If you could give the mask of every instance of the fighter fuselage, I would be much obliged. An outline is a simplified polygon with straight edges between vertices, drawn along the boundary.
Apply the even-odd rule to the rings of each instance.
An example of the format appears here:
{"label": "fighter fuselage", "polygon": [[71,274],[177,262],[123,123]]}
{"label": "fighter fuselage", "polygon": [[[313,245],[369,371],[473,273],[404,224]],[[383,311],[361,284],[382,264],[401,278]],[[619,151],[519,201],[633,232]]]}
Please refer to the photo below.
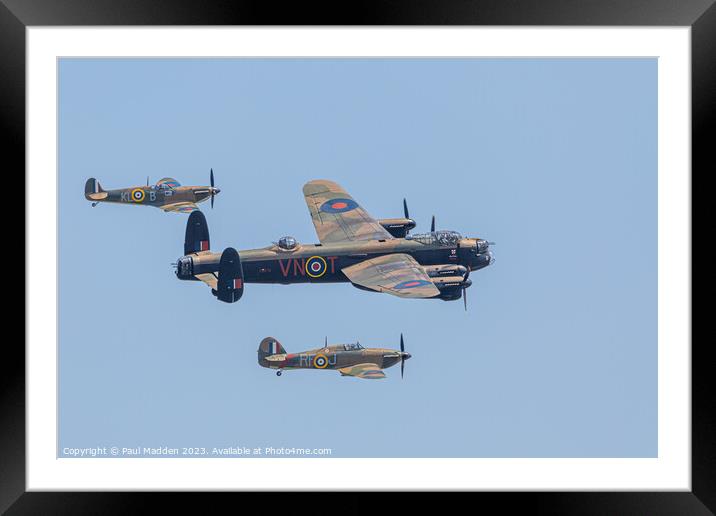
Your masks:
{"label": "fighter fuselage", "polygon": [[[382,369],[392,366],[401,361],[401,352],[396,350],[380,348],[364,348],[357,350],[345,350],[344,345],[331,345],[331,346],[295,353],[283,353],[266,356],[259,355],[259,364],[264,367],[275,369],[320,369],[335,370],[360,364],[369,363],[375,364]],[[405,359],[411,358],[409,353],[402,353]]]}
{"label": "fighter fuselage", "polygon": [[183,186],[172,188],[157,188],[154,186],[141,186],[139,187],[108,190],[89,195],[87,200],[93,200],[103,202],[126,204],[135,204],[159,207],[180,202],[189,202],[198,203],[208,199],[211,195],[211,187],[195,186]]}

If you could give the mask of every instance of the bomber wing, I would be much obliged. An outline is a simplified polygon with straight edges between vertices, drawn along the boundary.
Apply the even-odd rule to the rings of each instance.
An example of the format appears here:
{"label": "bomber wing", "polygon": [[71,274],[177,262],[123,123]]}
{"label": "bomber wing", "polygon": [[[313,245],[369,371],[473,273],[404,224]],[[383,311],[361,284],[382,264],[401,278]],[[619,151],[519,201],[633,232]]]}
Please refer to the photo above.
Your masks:
{"label": "bomber wing", "polygon": [[199,209],[195,203],[191,202],[176,202],[178,203],[167,204],[160,207],[166,212],[185,213],[190,213]]}
{"label": "bomber wing", "polygon": [[440,292],[417,261],[409,255],[401,253],[396,253],[373,258],[342,269],[342,271],[352,283],[364,287],[381,292],[385,292],[399,297],[414,298],[430,298],[438,296]]}
{"label": "bomber wing", "polygon": [[319,239],[321,243],[334,243],[338,242],[392,239],[390,233],[374,219],[337,183],[326,180],[314,180],[305,184],[303,188],[304,197]]}
{"label": "bomber wing", "polygon": [[352,376],[367,379],[382,379],[386,376],[376,363],[363,363],[348,367],[340,368],[339,371],[343,376]]}

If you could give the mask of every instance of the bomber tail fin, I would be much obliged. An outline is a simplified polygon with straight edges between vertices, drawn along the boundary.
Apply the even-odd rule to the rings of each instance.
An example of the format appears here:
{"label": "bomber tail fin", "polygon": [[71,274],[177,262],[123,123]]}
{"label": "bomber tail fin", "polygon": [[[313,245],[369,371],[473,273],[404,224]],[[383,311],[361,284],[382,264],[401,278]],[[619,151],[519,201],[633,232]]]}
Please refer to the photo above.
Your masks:
{"label": "bomber tail fin", "polygon": [[224,250],[220,258],[219,269],[217,277],[217,286],[212,292],[219,300],[228,303],[232,303],[237,301],[242,297],[244,289],[243,272],[240,257],[237,251],[233,248],[229,247]]}
{"label": "bomber tail fin", "polygon": [[210,242],[208,226],[205,216],[201,211],[197,210],[190,214],[186,227],[184,247],[184,254],[186,255],[203,251],[208,251],[210,248]]}
{"label": "bomber tail fin", "polygon": [[85,184],[85,199],[92,201],[97,201],[102,200],[106,198],[108,194],[101,186],[98,180],[94,178],[89,178]]}

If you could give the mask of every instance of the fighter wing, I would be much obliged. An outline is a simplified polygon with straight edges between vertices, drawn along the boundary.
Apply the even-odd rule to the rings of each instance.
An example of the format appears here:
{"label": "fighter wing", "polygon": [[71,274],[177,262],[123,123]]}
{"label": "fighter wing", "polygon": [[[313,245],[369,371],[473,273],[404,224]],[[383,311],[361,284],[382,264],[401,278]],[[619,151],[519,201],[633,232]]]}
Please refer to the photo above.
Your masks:
{"label": "fighter wing", "polygon": [[413,298],[429,298],[438,296],[440,292],[417,261],[408,254],[396,253],[373,258],[342,269],[342,271],[352,283],[381,292],[386,292],[400,297]]}
{"label": "fighter wing", "polygon": [[389,239],[393,238],[388,231],[369,215],[341,186],[334,182],[326,180],[314,180],[304,184],[303,193],[319,239],[321,243],[332,243],[339,242]]}
{"label": "fighter wing", "polygon": [[365,363],[339,369],[342,376],[352,376],[367,379],[382,379],[386,376],[376,363]]}
{"label": "fighter wing", "polygon": [[178,203],[166,204],[160,207],[166,212],[185,213],[190,213],[199,209],[195,203],[191,202],[176,202]]}

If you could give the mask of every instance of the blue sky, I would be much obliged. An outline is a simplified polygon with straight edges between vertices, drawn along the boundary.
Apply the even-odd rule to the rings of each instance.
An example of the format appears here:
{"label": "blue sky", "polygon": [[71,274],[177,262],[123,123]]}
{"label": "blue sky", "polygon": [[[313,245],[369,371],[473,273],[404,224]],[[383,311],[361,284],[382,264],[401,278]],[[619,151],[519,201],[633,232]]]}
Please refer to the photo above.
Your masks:
{"label": "blue sky", "polygon": [[[651,457],[657,454],[657,61],[653,59],[61,59],[59,65],[59,446],[329,447],[335,457]],[[404,196],[420,231],[427,231],[433,213],[439,227],[495,241],[496,264],[473,274],[467,314],[459,301],[409,300],[361,291],[349,285],[247,285],[243,298],[233,305],[218,303],[203,284],[177,281],[169,264],[181,255],[186,217],[150,208],[104,205],[92,209],[82,195],[85,179],[96,176],[105,188],[139,185],[170,175],[184,184],[206,184],[212,166],[221,191],[213,211],[204,203],[214,250],[259,248],[287,234],[309,243],[317,241],[300,189],[307,180],[325,178],[340,182],[375,218],[401,216]],[[324,371],[289,371],[281,377],[257,365],[256,352],[260,339],[271,334],[290,352],[319,346],[327,334],[331,343],[360,340],[364,346],[397,347],[401,331],[411,354],[403,381],[395,366],[383,381],[363,381]]]}

